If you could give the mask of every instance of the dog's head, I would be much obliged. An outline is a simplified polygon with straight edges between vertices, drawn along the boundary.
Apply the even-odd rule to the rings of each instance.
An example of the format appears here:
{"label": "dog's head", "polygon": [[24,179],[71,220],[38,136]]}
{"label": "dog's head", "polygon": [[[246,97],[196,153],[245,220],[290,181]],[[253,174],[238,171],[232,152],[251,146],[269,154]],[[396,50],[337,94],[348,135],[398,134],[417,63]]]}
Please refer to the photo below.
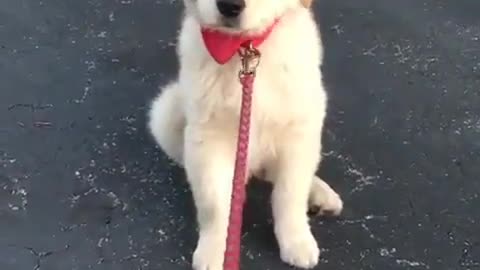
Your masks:
{"label": "dog's head", "polygon": [[313,0],[184,0],[188,12],[192,13],[198,20],[201,25],[209,27],[221,29],[227,31],[237,32],[254,30],[264,28],[290,9],[301,6],[308,8]]}

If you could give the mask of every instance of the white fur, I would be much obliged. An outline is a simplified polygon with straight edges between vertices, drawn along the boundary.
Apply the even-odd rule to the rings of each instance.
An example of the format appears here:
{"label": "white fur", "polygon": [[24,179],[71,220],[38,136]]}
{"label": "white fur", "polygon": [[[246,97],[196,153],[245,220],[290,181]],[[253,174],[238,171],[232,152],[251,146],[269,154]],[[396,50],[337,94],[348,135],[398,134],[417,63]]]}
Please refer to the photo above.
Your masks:
{"label": "white fur", "polygon": [[246,0],[246,8],[236,29],[222,28],[215,6],[215,0],[185,0],[186,12],[179,38],[178,54],[180,61],[179,79],[164,87],[160,95],[153,101],[150,113],[149,127],[156,141],[170,157],[185,167],[197,210],[199,230],[199,241],[193,257],[193,269],[198,270],[221,270],[225,246],[241,97],[241,87],[237,79],[240,64],[237,56],[224,66],[217,65],[207,52],[200,35],[200,25],[206,25],[228,31],[255,32],[267,27],[276,17],[281,16],[281,20],[270,36],[259,48],[262,54],[261,63],[257,71],[254,90],[249,158],[249,168],[252,175],[265,171],[265,179],[273,183],[272,203],[275,232],[283,261],[297,267],[312,268],[318,263],[319,249],[310,229],[307,215],[308,203],[339,215],[343,205],[341,199],[324,181],[314,175],[320,160],[322,127],[326,111],[327,96],[323,88],[320,67],[322,60],[322,49],[317,27],[309,10],[301,6],[299,0]]}

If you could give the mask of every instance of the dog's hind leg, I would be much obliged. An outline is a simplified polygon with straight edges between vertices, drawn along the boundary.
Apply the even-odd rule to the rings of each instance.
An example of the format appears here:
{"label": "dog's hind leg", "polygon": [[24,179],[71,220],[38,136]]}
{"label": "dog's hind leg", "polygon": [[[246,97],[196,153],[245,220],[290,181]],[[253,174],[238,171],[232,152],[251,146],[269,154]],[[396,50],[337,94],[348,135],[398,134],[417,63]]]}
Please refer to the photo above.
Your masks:
{"label": "dog's hind leg", "polygon": [[186,122],[182,104],[181,94],[178,83],[174,82],[164,87],[159,95],[153,100],[149,113],[149,118],[148,127],[155,140],[166,154],[180,165],[183,166],[184,133],[185,125]]}
{"label": "dog's hind leg", "polygon": [[310,189],[309,200],[309,207],[310,213],[314,214],[325,215],[331,215],[336,216],[340,214],[343,208],[343,202],[339,195],[322,179],[315,175]]}
{"label": "dog's hind leg", "polygon": [[[341,198],[337,192],[328,184],[326,182],[316,175],[314,175],[312,183],[310,189],[308,203],[309,209],[309,213],[313,215],[320,215],[335,216],[340,215],[343,209],[343,202]],[[275,183],[275,179],[265,171],[258,171],[254,176],[258,178],[266,181],[273,184]]]}

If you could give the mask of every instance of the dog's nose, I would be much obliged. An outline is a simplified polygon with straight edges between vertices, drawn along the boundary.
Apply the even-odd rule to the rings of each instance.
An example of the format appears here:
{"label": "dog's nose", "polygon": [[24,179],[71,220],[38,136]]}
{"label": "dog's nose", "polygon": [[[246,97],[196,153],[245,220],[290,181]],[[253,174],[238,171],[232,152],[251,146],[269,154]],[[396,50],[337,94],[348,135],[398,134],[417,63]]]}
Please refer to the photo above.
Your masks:
{"label": "dog's nose", "polygon": [[219,11],[224,17],[229,18],[234,18],[238,17],[245,7],[245,0],[217,0],[217,7]]}

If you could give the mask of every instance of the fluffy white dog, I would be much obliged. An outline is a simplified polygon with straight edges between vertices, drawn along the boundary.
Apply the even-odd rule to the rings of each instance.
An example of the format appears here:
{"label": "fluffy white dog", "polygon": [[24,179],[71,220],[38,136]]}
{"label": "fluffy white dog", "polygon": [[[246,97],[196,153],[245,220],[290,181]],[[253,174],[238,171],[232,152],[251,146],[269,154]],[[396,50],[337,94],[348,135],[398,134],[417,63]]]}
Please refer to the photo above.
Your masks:
{"label": "fluffy white dog", "polygon": [[160,95],[153,101],[149,117],[149,127],[156,141],[167,154],[185,168],[196,206],[199,229],[199,241],[193,256],[193,269],[198,270],[222,270],[225,249],[241,98],[241,86],[237,79],[241,61],[237,55],[227,63],[220,66],[207,51],[200,30],[205,27],[229,33],[254,35],[261,32],[277,22],[269,36],[258,48],[262,55],[254,86],[249,156],[249,171],[251,175],[259,175],[273,184],[272,207],[274,231],[279,245],[282,261],[300,268],[313,268],[319,261],[319,248],[311,232],[307,213],[309,206],[338,215],[343,207],[342,200],[331,187],[315,175],[321,156],[321,137],[326,108],[327,97],[323,87],[320,68],[323,53],[318,29],[309,8],[310,0],[184,0],[185,15],[179,37],[178,52],[180,67],[178,79],[164,87]]}

